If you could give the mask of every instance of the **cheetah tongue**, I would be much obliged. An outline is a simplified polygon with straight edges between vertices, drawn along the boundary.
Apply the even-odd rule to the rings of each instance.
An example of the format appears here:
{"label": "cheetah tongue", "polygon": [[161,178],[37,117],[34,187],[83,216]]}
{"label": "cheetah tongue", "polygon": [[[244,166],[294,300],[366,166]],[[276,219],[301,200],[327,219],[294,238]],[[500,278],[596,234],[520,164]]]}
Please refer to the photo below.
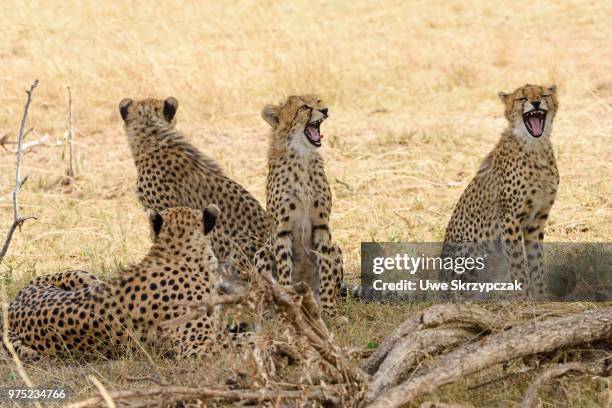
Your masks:
{"label": "cheetah tongue", "polygon": [[543,118],[539,116],[534,116],[529,118],[529,122],[533,136],[541,136],[543,132]]}
{"label": "cheetah tongue", "polygon": [[309,125],[305,128],[305,131],[308,137],[312,142],[317,143],[321,141],[322,136],[317,128],[313,126]]}

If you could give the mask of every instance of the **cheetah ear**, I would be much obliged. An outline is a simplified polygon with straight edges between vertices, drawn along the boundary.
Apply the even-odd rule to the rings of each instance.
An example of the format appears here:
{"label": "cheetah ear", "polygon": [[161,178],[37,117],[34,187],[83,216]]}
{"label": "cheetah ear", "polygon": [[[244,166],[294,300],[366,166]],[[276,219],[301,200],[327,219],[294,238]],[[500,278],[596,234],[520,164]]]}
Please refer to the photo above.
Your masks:
{"label": "cheetah ear", "polygon": [[133,102],[133,100],[129,98],[124,98],[119,104],[119,109],[121,116],[124,121],[125,122],[127,118],[129,105],[130,106]]}
{"label": "cheetah ear", "polygon": [[218,207],[213,204],[209,204],[203,211],[203,216],[204,234],[206,235],[215,227],[220,211]]}
{"label": "cheetah ear", "polygon": [[150,210],[149,215],[150,223],[155,237],[157,237],[159,234],[163,225],[163,220],[162,216],[158,213]]}
{"label": "cheetah ear", "polygon": [[164,100],[163,114],[165,118],[168,122],[171,122],[175,115],[178,108],[178,100],[173,97],[169,97]]}
{"label": "cheetah ear", "polygon": [[509,95],[508,93],[504,92],[499,92],[498,95],[501,101],[505,103]]}
{"label": "cheetah ear", "polygon": [[554,85],[551,85],[548,89],[549,92],[553,94],[556,94],[557,90],[557,86],[553,84]]}
{"label": "cheetah ear", "polygon": [[262,118],[275,130],[279,123],[279,113],[280,107],[275,105],[266,105],[263,109],[261,113]]}

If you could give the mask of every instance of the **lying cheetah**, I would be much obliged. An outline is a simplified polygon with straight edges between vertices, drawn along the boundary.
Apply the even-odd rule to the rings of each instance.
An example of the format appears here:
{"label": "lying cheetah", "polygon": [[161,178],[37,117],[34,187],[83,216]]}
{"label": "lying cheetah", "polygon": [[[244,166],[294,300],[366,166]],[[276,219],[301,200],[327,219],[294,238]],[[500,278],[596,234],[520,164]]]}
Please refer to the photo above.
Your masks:
{"label": "lying cheetah", "polygon": [[325,174],[323,160],[317,150],[321,145],[320,125],[328,117],[328,110],[317,96],[291,96],[281,105],[267,105],[262,112],[262,117],[273,128],[268,155],[269,173],[267,179],[267,208],[273,220],[269,233],[267,249],[262,249],[256,256],[257,269],[273,271],[275,266],[279,283],[286,285],[303,281],[309,284],[326,313],[331,313],[343,278],[341,249],[333,243],[329,226],[329,219],[332,203],[331,190]]}
{"label": "lying cheetah", "polygon": [[217,261],[211,248],[208,235],[215,225],[220,212],[216,206],[212,205],[201,211],[184,208],[175,208],[152,214],[151,219],[154,241],[146,257],[137,265],[124,270],[107,283],[83,271],[72,271],[37,278],[21,291],[9,305],[9,339],[19,355],[26,359],[35,359],[43,355],[71,356],[86,355],[120,356],[137,340],[157,345],[178,356],[204,356],[220,345],[226,349],[231,343],[229,334],[222,328],[220,315],[216,312],[166,329],[159,324],[180,317],[186,311],[181,302],[195,302],[213,298],[220,281],[216,273]]}
{"label": "lying cheetah", "polygon": [[[124,123],[129,144],[138,172],[136,192],[140,201],[146,209],[161,211],[167,208],[184,206],[195,209],[201,208],[210,203],[218,205],[221,211],[218,229],[211,238],[213,248],[220,261],[232,256],[240,258],[238,262],[243,264],[251,262],[255,253],[263,244],[268,222],[266,214],[257,200],[242,186],[225,175],[216,162],[202,153],[187,141],[181,132],[175,129],[175,116],[179,102],[174,98],[170,97],[164,100],[150,99],[139,100],[123,99],[119,105],[119,110]],[[231,237],[238,244],[237,251],[227,237]],[[245,269],[239,267],[240,273]]]}
{"label": "lying cheetah", "polygon": [[[506,281],[508,277],[527,284],[527,294],[533,297],[541,297],[544,293],[544,273],[542,264],[544,228],[557,192],[559,177],[550,136],[558,104],[555,85],[548,88],[526,84],[510,94],[503,93],[499,95],[505,106],[505,114],[510,126],[506,129],[494,150],[486,157],[477,174],[467,187],[456,206],[447,228],[445,239],[445,251],[449,253],[458,250],[467,251],[486,248],[487,253],[500,254],[503,261],[505,276],[496,277],[495,281]],[[475,271],[469,271],[461,280],[476,281]]]}

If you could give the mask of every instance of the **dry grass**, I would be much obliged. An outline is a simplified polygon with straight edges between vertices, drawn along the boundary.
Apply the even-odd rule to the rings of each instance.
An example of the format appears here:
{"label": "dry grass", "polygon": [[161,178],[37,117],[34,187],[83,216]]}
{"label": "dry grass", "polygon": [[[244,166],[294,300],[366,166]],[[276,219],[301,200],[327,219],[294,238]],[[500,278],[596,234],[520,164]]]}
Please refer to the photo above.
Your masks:
{"label": "dry grass", "polygon": [[[28,123],[36,128],[29,140],[49,135],[50,142],[25,154],[23,173],[32,175],[21,193],[22,212],[39,217],[16,234],[7,258],[0,267],[0,297],[12,298],[31,276],[79,267],[106,276],[141,257],[149,244],[146,218],[133,192],[135,173],[116,106],[123,97],[175,96],[179,101],[178,125],[192,140],[260,199],[264,199],[267,127],[259,117],[261,107],[290,93],[320,92],[327,100],[332,116],[324,126],[327,169],[334,193],[333,232],[345,251],[348,275],[358,275],[360,241],[440,240],[456,200],[505,125],[496,93],[527,83],[557,83],[562,100],[553,135],[561,178],[560,190],[547,230],[548,241],[612,241],[612,60],[611,2],[504,2],[390,1],[379,5],[366,1],[298,1],[292,2],[252,1],[169,4],[122,4],[118,2],[4,3],[0,17],[4,37],[0,47],[1,89],[0,138],[7,133],[14,142],[27,88],[34,78],[40,79]],[[122,373],[150,372],[148,361],[80,365],[47,363],[28,368],[34,381],[58,381],[81,395],[96,392],[85,376],[93,373],[109,388],[131,386]],[[349,304],[342,310],[353,322],[336,333],[341,344],[361,346],[388,333],[410,307]],[[494,387],[468,391],[472,378],[450,395],[454,399],[498,406],[515,401],[524,383],[509,379]],[[223,378],[223,367],[202,374],[195,363],[184,363],[178,369],[169,361],[156,362],[167,382],[194,385]],[[67,167],[64,140],[67,109],[67,85],[72,88],[78,180],[69,188],[59,183]],[[12,220],[10,196],[14,174],[14,156],[0,148],[0,231],[3,235]],[[580,383],[563,383],[550,398],[593,407],[608,392]],[[0,365],[2,382],[19,383],[14,370],[10,365]]]}

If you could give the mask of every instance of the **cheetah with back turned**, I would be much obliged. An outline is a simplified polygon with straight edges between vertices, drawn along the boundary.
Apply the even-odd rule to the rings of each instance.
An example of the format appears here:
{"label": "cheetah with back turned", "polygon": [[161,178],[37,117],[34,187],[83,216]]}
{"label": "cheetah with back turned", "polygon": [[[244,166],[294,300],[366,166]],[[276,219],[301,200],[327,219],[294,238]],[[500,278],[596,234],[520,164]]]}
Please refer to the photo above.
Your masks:
{"label": "cheetah with back turned", "polygon": [[262,112],[262,117],[273,128],[268,153],[268,172],[266,197],[268,210],[272,219],[267,246],[256,255],[257,270],[275,271],[280,284],[286,285],[302,282],[308,283],[326,313],[331,315],[343,278],[341,250],[332,240],[329,223],[332,202],[331,189],[325,174],[323,160],[317,149],[321,144],[320,124],[328,117],[328,110],[318,97],[310,95],[289,97],[280,105],[267,105]]}
{"label": "cheetah with back turned", "polygon": [[220,261],[233,257],[240,266],[236,269],[241,273],[252,264],[253,256],[263,243],[268,223],[267,214],[256,199],[241,185],[225,175],[217,163],[188,142],[183,134],[175,128],[178,101],[170,96],[164,100],[152,99],[137,100],[125,99],[120,102],[119,109],[138,174],[136,190],[140,202],[147,209],[159,211],[169,208],[182,206],[197,209],[212,203],[218,205],[221,211],[218,227],[211,237],[214,250]]}
{"label": "cheetah with back turned", "polygon": [[187,310],[184,303],[211,300],[216,296],[221,280],[216,272],[217,262],[209,241],[209,233],[214,228],[219,212],[216,206],[211,205],[202,211],[185,208],[174,208],[150,215],[154,241],[147,255],[139,264],[126,268],[108,282],[104,282],[83,271],[72,271],[36,278],[25,287],[9,305],[8,338],[19,355],[25,359],[36,359],[43,355],[55,356],[99,355],[114,357],[122,355],[138,341],[161,347],[163,351],[181,357],[207,355],[220,346],[227,349],[231,344],[232,335],[225,330],[219,309],[188,321],[164,328],[163,323],[181,317]]}
{"label": "cheetah with back turned", "polygon": [[[533,85],[526,85],[509,94],[499,93],[500,98],[505,106],[505,117],[510,123],[495,148],[485,159],[476,175],[465,190],[456,206],[447,228],[443,253],[464,256],[473,256],[474,252],[492,254],[501,258],[502,274],[494,279],[499,282],[510,279],[527,284],[526,294],[536,298],[545,295],[545,278],[542,264],[544,229],[558,189],[559,176],[551,140],[552,125],[558,106],[556,86],[546,88]],[[466,281],[477,281],[476,271],[469,271],[460,278]]]}

